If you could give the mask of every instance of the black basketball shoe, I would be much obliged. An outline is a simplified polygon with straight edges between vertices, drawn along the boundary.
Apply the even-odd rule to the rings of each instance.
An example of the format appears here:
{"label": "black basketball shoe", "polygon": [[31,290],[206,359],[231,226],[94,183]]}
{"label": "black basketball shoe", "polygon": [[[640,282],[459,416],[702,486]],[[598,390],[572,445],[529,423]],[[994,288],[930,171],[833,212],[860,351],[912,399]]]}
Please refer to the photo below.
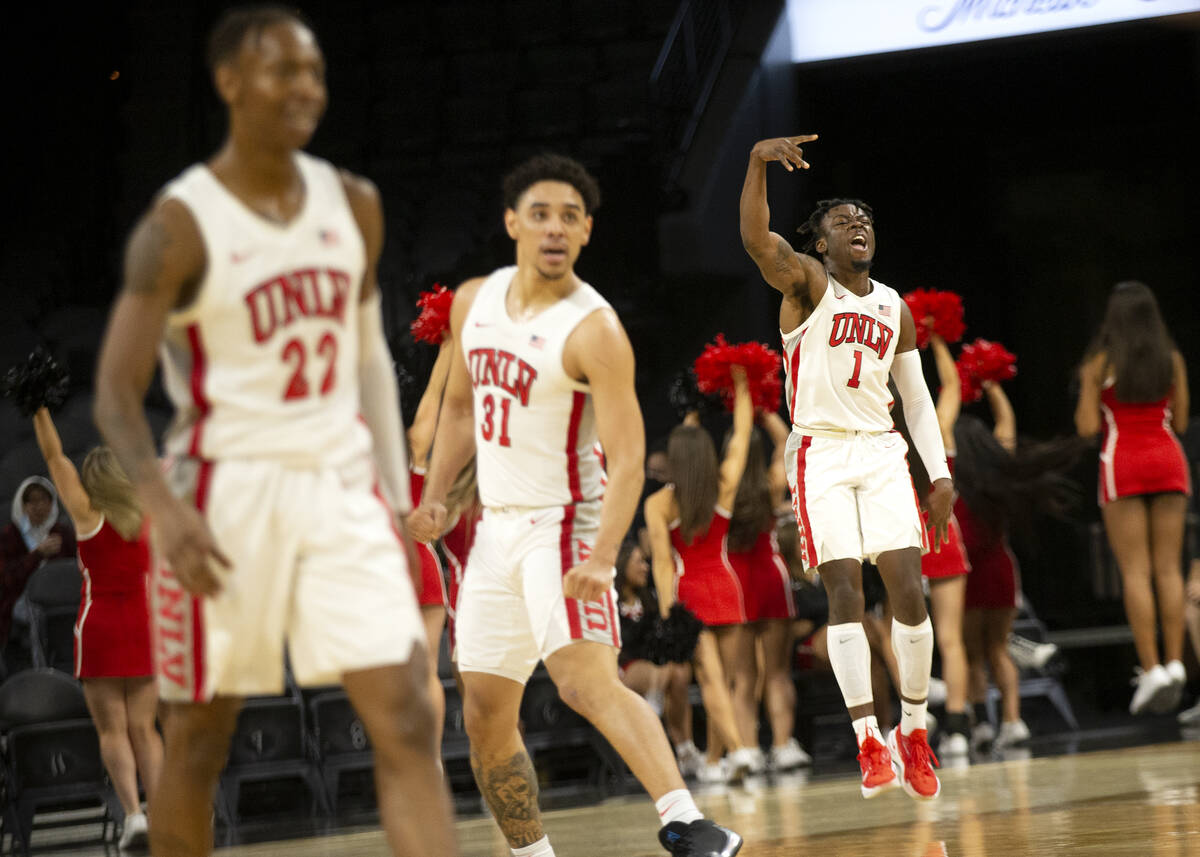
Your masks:
{"label": "black basketball shoe", "polygon": [[663,827],[658,834],[660,842],[666,850],[677,857],[732,857],[740,851],[743,841],[739,834],[722,827],[708,819],[700,819],[690,823],[672,822]]}

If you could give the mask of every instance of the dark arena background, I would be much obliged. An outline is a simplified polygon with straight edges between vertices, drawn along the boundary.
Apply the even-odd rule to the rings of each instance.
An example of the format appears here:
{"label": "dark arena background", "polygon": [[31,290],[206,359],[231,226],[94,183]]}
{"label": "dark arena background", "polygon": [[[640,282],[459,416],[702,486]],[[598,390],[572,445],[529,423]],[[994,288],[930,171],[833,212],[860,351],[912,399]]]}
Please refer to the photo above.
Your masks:
{"label": "dark arena background", "polygon": [[[1151,286],[1193,378],[1200,374],[1200,246],[1196,226],[1200,181],[1200,5],[1163,0],[893,0],[924,20],[978,34],[970,42],[900,44],[868,54],[804,59],[804,13],[836,0],[531,0],[302,3],[327,59],[330,106],[309,151],[373,179],[382,194],[387,233],[380,273],[389,339],[402,376],[409,419],[435,356],[407,333],[419,292],[508,265],[513,250],[501,221],[500,176],[516,162],[543,149],[573,154],[597,175],[605,198],[577,271],[615,305],[633,341],[648,444],[663,440],[677,419],[667,399],[671,382],[718,333],[779,348],[778,301],[740,245],[737,204],[750,147],[762,137],[818,132],[803,175],[768,168],[773,230],[790,236],[820,198],[863,198],[875,208],[878,248],[873,275],[902,293],[918,288],[953,290],[964,300],[967,337],[998,340],[1018,356],[1018,376],[1006,384],[1023,440],[1073,435],[1077,368],[1115,282],[1135,278]],[[1088,448],[1074,472],[1081,497],[1071,522],[1043,520],[1015,545],[1028,612],[1019,631],[1059,647],[1052,669],[1024,673],[1033,754],[946,772],[943,802],[915,809],[901,796],[858,807],[851,735],[833,680],[797,665],[799,736],[816,758],[812,777],[706,791],[702,808],[742,829],[749,857],[819,848],[830,854],[1027,854],[1200,855],[1200,753],[1171,715],[1132,718],[1127,712],[1134,655],[1117,573],[1098,522],[1096,448]],[[72,394],[58,418],[68,453],[78,457],[98,440],[88,418],[96,349],[119,282],[123,241],[160,186],[220,145],[225,119],[203,63],[205,35],[226,3],[145,1],[79,5],[21,4],[4,11],[4,224],[0,239],[0,372],[43,343],[70,369]],[[554,715],[530,727],[546,800],[548,829],[560,855],[655,854],[653,818],[626,770],[564,709],[529,700]],[[354,779],[338,810],[285,778],[243,784],[241,805],[217,811],[218,843],[351,833],[345,844],[260,845],[255,853],[387,852],[371,813],[369,777]],[[34,819],[33,848],[100,854],[98,816],[49,800]],[[21,478],[45,471],[27,420],[0,402],[0,522]],[[506,854],[459,754],[446,762],[462,822],[464,855]],[[9,759],[4,833],[11,848],[20,794]],[[1136,13],[1055,29],[1059,21],[1120,6]],[[165,426],[168,405],[157,384],[147,403],[157,430]],[[871,22],[847,13],[839,26],[851,32]],[[1192,672],[1185,704],[1194,702],[1198,673]],[[986,29],[1025,23],[1036,32]]]}

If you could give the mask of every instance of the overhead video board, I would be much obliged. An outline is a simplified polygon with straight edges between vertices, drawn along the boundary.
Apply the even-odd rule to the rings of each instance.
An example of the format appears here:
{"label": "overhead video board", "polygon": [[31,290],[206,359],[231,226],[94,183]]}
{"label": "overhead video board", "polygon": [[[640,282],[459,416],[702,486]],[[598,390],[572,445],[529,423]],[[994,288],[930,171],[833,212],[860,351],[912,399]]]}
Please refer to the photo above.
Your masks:
{"label": "overhead video board", "polygon": [[1144,19],[1200,11],[1200,0],[787,0],[793,59],[799,63],[923,48]]}

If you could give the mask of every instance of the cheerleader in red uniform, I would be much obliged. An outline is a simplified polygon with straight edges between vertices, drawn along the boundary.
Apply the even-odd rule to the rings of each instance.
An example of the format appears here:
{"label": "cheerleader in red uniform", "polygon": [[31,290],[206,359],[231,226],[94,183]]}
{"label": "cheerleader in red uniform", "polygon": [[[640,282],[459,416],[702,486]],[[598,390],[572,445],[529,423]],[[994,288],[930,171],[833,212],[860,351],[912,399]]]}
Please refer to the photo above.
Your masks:
{"label": "cheerleader in red uniform", "polygon": [[58,494],[74,525],[83,580],[81,604],[75,629],[75,676],[81,680],[88,707],[97,728],[102,759],[126,815],[120,843],[122,849],[146,844],[147,819],[141,808],[138,791],[139,773],[147,794],[154,793],[162,763],[162,740],[156,729],[157,694],[154,682],[146,582],[151,563],[148,525],[136,500],[132,486],[110,449],[100,446],[88,453],[79,472],[63,452],[61,441],[46,407],[34,413],[35,435]]}
{"label": "cheerleader in red uniform", "polygon": [[[978,748],[993,741],[996,750],[1028,740],[1030,732],[1020,716],[1019,673],[1007,647],[1020,597],[1020,570],[1008,540],[1011,529],[1029,530],[1035,516],[1043,515],[1069,521],[1078,493],[1066,475],[1077,459],[1078,445],[1074,439],[1017,445],[1016,416],[1003,389],[994,380],[981,383],[995,422],[992,427],[970,414],[960,417],[955,426],[955,481],[959,492],[954,511],[972,567],[967,579],[965,630],[970,676],[970,696],[977,709],[977,724],[971,740]],[[987,722],[983,711],[987,688],[987,668],[1001,694],[1001,721],[998,732]]]}
{"label": "cheerleader in red uniform", "polygon": [[[948,760],[965,758],[969,752],[967,705],[968,664],[964,639],[964,608],[971,565],[963,543],[959,520],[952,514],[948,524],[947,541],[936,551],[931,551],[922,556],[922,573],[928,583],[931,612],[946,690],[945,708],[947,712],[937,753]],[[936,406],[939,425],[951,469],[955,456],[954,429],[962,404],[961,382],[957,366],[944,339],[938,333],[930,333],[930,343],[940,383]],[[909,456],[919,496],[924,497],[928,490],[928,478],[919,457]],[[931,528],[928,543],[935,544]],[[923,510],[923,515],[928,522],[928,513]]]}
{"label": "cheerleader in red uniform", "polygon": [[[1113,289],[1102,324],[1080,368],[1080,396],[1075,415],[1079,435],[1089,438],[1101,433],[1099,503],[1108,539],[1122,576],[1125,608],[1141,666],[1130,708],[1132,713],[1169,711],[1179,706],[1186,675],[1182,662],[1184,633],[1184,597],[1181,554],[1190,483],[1186,459],[1176,436],[1187,428],[1188,392],[1185,364],[1164,323],[1152,291],[1140,282],[1121,282]],[[1157,625],[1162,627],[1163,647],[1161,659],[1156,638]]]}
{"label": "cheerleader in red uniform", "polygon": [[[714,444],[693,413],[672,432],[667,450],[673,482],[650,496],[644,504],[645,518],[651,541],[653,575],[659,596],[659,610],[665,619],[676,598],[708,626],[700,634],[693,664],[708,718],[718,740],[708,742],[708,764],[701,772],[701,780],[741,779],[752,768],[753,756],[747,740],[740,733],[730,696],[728,674],[747,621],[741,585],[728,559],[726,542],[732,505],[744,470],[753,420],[753,406],[744,370],[735,365],[733,373],[735,387],[734,432],[719,467]],[[730,748],[730,771],[723,773],[720,764],[722,748]]]}
{"label": "cheerleader in red uniform", "polygon": [[[775,447],[769,467],[758,430],[752,432],[746,468],[735,499],[729,534],[729,558],[741,583],[748,619],[747,632],[732,679],[734,705],[742,734],[757,744],[759,701],[757,695],[760,651],[762,662],[762,697],[772,735],[771,766],[776,771],[789,770],[812,762],[793,734],[796,693],[789,668],[794,646],[792,626],[796,613],[787,561],[782,557],[775,533],[777,508],[791,511],[786,499],[787,481],[782,458],[790,429],[776,413],[763,413],[760,418]],[[766,761],[758,747],[754,746],[756,770],[765,767]]]}

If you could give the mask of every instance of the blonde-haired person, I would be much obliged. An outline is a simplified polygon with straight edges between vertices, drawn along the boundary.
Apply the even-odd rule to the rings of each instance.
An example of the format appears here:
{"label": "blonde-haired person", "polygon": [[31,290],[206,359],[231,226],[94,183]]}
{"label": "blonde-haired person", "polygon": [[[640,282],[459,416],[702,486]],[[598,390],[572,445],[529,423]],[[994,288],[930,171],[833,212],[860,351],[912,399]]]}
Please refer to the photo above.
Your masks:
{"label": "blonde-haired person", "polygon": [[[715,444],[694,413],[672,431],[667,449],[672,482],[646,499],[643,508],[651,542],[652,574],[664,619],[677,599],[707,626],[700,634],[694,657],[695,673],[710,728],[707,765],[697,774],[702,782],[739,781],[753,769],[754,756],[747,737],[740,732],[730,690],[731,670],[745,630],[746,616],[740,581],[728,560],[727,535],[733,503],[745,469],[754,417],[753,405],[744,368],[733,366],[735,397],[732,434],[722,461],[718,461]],[[728,771],[722,765],[722,748],[730,751]]]}
{"label": "blonde-haired person", "polygon": [[[1090,345],[1080,370],[1080,395],[1075,415],[1078,434],[1090,438],[1104,431],[1100,460],[1099,501],[1106,533],[1122,577],[1126,615],[1132,628],[1140,669],[1130,707],[1131,713],[1168,711],[1178,707],[1186,677],[1182,660],[1184,640],[1184,586],[1181,560],[1187,500],[1191,490],[1186,459],[1176,435],[1185,432],[1188,416],[1188,388],[1185,364],[1167,329],[1152,291],[1139,281],[1118,282],[1110,295],[1103,324]],[[1163,637],[1162,658],[1156,640],[1159,626]]]}
{"label": "blonde-haired person", "polygon": [[120,845],[123,849],[146,844],[148,819],[141,809],[138,792],[139,773],[148,795],[154,793],[163,759],[162,739],[156,729],[157,694],[153,674],[146,581],[151,561],[148,526],[129,480],[109,447],[99,445],[88,453],[78,471],[65,453],[49,412],[43,407],[33,415],[37,442],[64,507],[75,526],[83,584],[79,614],[75,629],[75,676],[81,680],[88,707],[96,726],[103,761],[126,815]]}

